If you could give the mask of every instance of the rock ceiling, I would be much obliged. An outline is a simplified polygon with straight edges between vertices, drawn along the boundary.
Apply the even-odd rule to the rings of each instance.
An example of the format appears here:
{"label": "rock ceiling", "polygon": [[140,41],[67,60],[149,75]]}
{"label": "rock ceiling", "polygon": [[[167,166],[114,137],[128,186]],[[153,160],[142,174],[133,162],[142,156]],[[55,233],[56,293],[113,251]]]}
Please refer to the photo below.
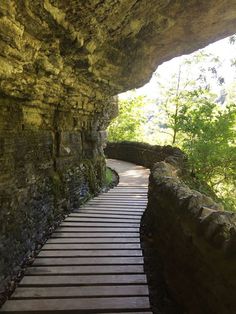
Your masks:
{"label": "rock ceiling", "polygon": [[114,95],[120,92],[142,85],[147,82],[158,64],[175,56],[191,52],[213,41],[234,33],[236,29],[236,0],[191,0],[187,1],[177,0],[92,0],[81,1],[77,0],[1,0],[0,7],[0,90],[1,94],[28,100],[33,100],[53,104],[64,103],[73,106],[83,97],[100,100],[104,99],[104,95]]}

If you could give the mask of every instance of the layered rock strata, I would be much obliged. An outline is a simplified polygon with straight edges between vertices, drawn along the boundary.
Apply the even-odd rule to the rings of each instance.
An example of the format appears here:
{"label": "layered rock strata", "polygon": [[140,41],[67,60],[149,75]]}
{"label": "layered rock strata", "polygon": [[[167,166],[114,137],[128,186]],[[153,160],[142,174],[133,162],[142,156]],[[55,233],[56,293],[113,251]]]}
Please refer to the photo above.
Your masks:
{"label": "layered rock strata", "polygon": [[13,98],[2,98],[0,100],[0,158],[1,168],[0,201],[1,205],[0,216],[0,273],[2,277],[14,272],[14,266],[19,264],[24,256],[28,251],[36,249],[35,244],[43,239],[50,226],[67,212],[79,206],[84,199],[99,192],[104,182],[105,164],[102,149],[104,141],[104,132],[100,130],[99,120],[88,109],[81,112],[71,110],[67,111],[63,109],[41,104],[37,106],[34,102],[28,102]]}
{"label": "layered rock strata", "polygon": [[[82,105],[98,109],[102,108],[97,101],[104,101],[104,95],[115,95],[119,92],[143,85],[150,77],[158,64],[178,55],[191,52],[212,42],[235,32],[236,18],[236,4],[234,0],[191,0],[187,1],[173,0],[134,0],[124,1],[98,0],[94,1],[62,0],[2,0],[0,6],[0,28],[1,32],[0,41],[0,90],[5,94],[20,98],[40,100],[50,104],[61,104],[66,107],[81,109]],[[91,96],[96,102],[90,103]]]}

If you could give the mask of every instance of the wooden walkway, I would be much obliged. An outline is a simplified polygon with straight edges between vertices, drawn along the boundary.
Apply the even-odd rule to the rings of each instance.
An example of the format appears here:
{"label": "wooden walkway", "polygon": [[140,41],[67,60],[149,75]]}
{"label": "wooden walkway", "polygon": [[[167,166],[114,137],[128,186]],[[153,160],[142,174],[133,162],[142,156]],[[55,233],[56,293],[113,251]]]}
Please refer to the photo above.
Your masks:
{"label": "wooden walkway", "polygon": [[147,171],[132,164],[109,160],[109,164],[120,172],[120,184],[109,192],[102,194],[88,202],[82,207],[69,215],[46,243],[31,267],[27,269],[24,277],[10,299],[5,303],[0,312],[15,313],[104,313],[110,314],[121,313],[126,314],[133,313],[151,314],[148,288],[143,266],[143,259],[139,236],[140,220],[147,203]]}

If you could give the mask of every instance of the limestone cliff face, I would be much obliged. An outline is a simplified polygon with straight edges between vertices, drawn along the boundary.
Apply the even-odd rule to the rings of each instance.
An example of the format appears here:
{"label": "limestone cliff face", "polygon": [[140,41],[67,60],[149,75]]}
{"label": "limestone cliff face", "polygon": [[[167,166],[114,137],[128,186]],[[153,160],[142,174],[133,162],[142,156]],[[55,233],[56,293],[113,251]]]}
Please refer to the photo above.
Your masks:
{"label": "limestone cliff face", "polygon": [[214,40],[234,32],[236,23],[236,2],[232,0],[193,0],[189,1],[171,0],[130,0],[126,1],[112,0],[0,0],[0,206],[0,279],[8,274],[14,263],[18,264],[26,252],[34,247],[34,243],[42,238],[44,232],[58,216],[78,205],[88,193],[95,193],[101,189],[105,165],[102,150],[104,139],[104,130],[112,117],[117,114],[117,105],[113,96],[122,91],[139,86],[148,80],[156,66],[165,60],[200,47]]}
{"label": "limestone cliff face", "polygon": [[40,243],[55,221],[59,221],[65,213],[74,208],[79,207],[80,203],[90,195],[96,194],[101,188],[103,184],[105,163],[102,151],[102,146],[104,139],[103,132],[99,130],[99,121],[84,111],[82,115],[77,111],[62,111],[58,108],[43,103],[36,107],[35,104],[14,98],[2,98],[0,100],[0,190],[0,280],[14,270],[13,266],[19,265],[26,253],[37,248],[35,244]]}
{"label": "limestone cliff face", "polygon": [[104,95],[114,95],[124,90],[139,86],[146,82],[158,64],[173,57],[201,47],[212,41],[235,32],[236,18],[236,4],[234,0],[191,0],[187,1],[173,0],[131,0],[127,1],[107,0],[86,1],[70,0],[2,0],[0,6],[0,76],[1,80],[0,89],[3,93],[24,99],[38,100],[51,104],[60,104],[66,107],[81,110],[88,108],[92,111],[100,112],[104,107]]}

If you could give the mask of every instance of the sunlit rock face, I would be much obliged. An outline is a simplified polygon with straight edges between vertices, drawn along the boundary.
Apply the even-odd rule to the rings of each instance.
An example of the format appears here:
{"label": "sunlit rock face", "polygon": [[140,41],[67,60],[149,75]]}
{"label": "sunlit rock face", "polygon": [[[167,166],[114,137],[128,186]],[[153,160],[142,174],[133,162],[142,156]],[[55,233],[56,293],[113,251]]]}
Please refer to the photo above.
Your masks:
{"label": "sunlit rock face", "polygon": [[[0,6],[1,51],[0,66],[1,83],[0,90],[6,94],[25,99],[41,100],[51,104],[59,104],[73,108],[84,109],[88,101],[91,108],[95,111],[101,111],[103,106],[99,102],[104,100],[104,95],[114,95],[121,91],[139,86],[146,82],[158,64],[173,57],[202,47],[208,43],[235,32],[236,18],[236,3],[232,0],[191,0],[187,1],[173,0],[151,0],[107,1],[49,0],[2,0]],[[96,98],[96,103],[90,101]]]}
{"label": "sunlit rock face", "polygon": [[9,274],[13,264],[18,264],[26,252],[34,248],[34,244],[42,238],[44,232],[56,218],[73,207],[77,207],[86,195],[98,192],[102,185],[105,164],[102,149],[105,137],[104,130],[113,116],[117,115],[117,105],[113,96],[122,91],[142,85],[147,81],[158,64],[173,57],[195,49],[234,32],[236,23],[236,4],[234,0],[193,0],[187,1],[147,0],[109,1],[89,0],[85,1],[73,0],[0,0],[0,184],[0,272],[1,278]]}

